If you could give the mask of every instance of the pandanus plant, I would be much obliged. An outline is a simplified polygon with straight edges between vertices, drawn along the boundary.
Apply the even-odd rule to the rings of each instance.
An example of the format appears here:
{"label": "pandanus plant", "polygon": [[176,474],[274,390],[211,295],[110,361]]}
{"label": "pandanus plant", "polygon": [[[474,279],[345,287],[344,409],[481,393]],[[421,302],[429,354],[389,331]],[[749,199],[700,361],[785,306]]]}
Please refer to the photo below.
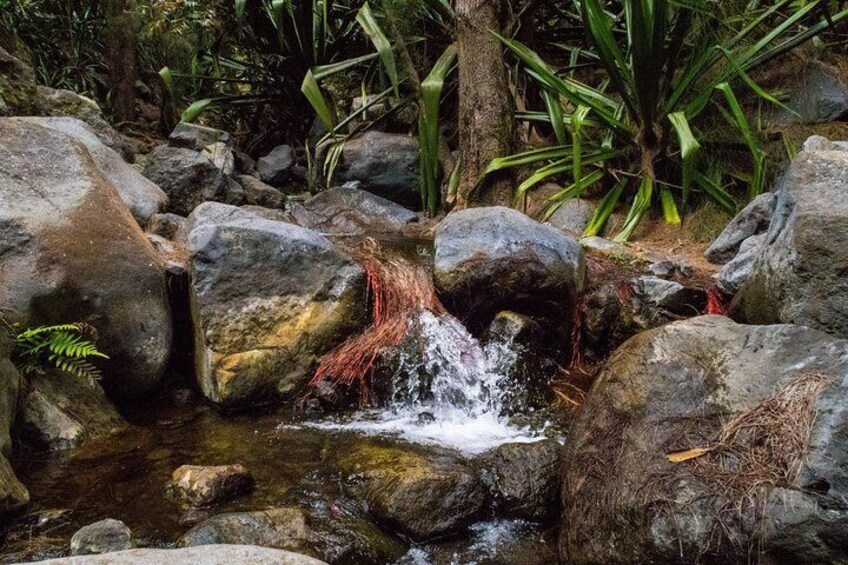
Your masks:
{"label": "pandanus plant", "polygon": [[[541,165],[516,191],[517,199],[542,180],[558,174],[571,173],[572,183],[551,198],[548,215],[568,199],[580,196],[586,189],[606,179],[610,188],[598,206],[585,234],[597,235],[623,197],[632,195],[629,212],[617,239],[627,240],[653,202],[659,202],[667,222],[680,223],[680,205],[685,209],[693,190],[705,193],[732,212],[737,204],[722,184],[723,173],[705,159],[699,159],[705,141],[702,134],[709,108],[714,108],[735,128],[752,154],[753,170],[746,179],[749,197],[761,193],[765,180],[765,153],[733,90],[742,84],[768,103],[783,105],[757,85],[748,73],[811,39],[848,17],[848,9],[824,17],[815,2],[800,5],[793,0],[780,0],[768,8],[720,16],[724,7],[718,0],[623,0],[615,3],[598,0],[574,0],[585,30],[589,50],[573,51],[572,63],[580,56],[606,72],[601,84],[582,83],[569,68],[559,73],[521,42],[502,37],[503,44],[523,63],[528,74],[540,84],[558,145],[493,160],[484,174],[511,167],[536,163]],[[743,19],[745,23],[735,30],[730,25]]]}

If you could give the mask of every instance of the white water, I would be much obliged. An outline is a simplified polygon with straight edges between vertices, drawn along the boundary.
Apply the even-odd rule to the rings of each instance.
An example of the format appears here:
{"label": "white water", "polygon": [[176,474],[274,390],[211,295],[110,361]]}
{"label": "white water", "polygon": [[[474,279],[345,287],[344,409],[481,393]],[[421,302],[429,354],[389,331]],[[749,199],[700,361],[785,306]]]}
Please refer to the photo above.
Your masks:
{"label": "white water", "polygon": [[535,525],[522,520],[508,520],[502,519],[485,522],[480,522],[470,527],[471,544],[450,554],[448,560],[443,554],[440,559],[433,555],[433,548],[423,547],[413,547],[393,565],[431,565],[437,562],[447,562],[451,565],[478,565],[482,563],[490,563],[494,560],[501,562],[498,558],[503,551],[513,544],[530,539],[535,535]]}
{"label": "white water", "polygon": [[458,320],[450,316],[438,316],[425,309],[417,318],[417,330],[409,337],[419,340],[419,347],[401,348],[394,378],[392,400],[388,407],[360,411],[347,418],[310,424],[318,428],[354,430],[366,433],[398,436],[410,441],[451,447],[469,454],[477,454],[506,442],[532,442],[541,438],[526,428],[511,425],[503,414],[503,402],[508,390],[509,372],[517,360],[518,352],[507,344],[495,343],[483,348]]}

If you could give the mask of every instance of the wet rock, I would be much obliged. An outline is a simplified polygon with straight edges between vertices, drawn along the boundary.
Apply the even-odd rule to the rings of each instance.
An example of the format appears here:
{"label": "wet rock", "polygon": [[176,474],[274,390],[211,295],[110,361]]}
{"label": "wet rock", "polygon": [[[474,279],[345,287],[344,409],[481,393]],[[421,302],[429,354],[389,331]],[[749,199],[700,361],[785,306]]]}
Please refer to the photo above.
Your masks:
{"label": "wet rock", "polygon": [[551,520],[558,515],[559,506],[558,502],[560,473],[560,453],[562,449],[555,441],[545,440],[537,442],[505,444],[496,448],[482,456],[483,479],[491,492],[498,512],[508,516],[537,521]]}
{"label": "wet rock", "polygon": [[743,241],[768,229],[774,210],[777,198],[775,193],[769,192],[758,196],[736,215],[718,237],[705,252],[705,257],[711,262],[717,264],[725,264],[735,257]]}
{"label": "wet rock", "polygon": [[589,223],[595,211],[596,203],[580,198],[572,198],[560,206],[550,217],[547,221],[555,227],[577,236],[582,235]]}
{"label": "wet rock", "polygon": [[299,552],[333,563],[367,564],[393,562],[403,551],[403,544],[385,535],[372,525],[354,515],[341,503],[335,502],[328,506],[319,504],[312,508],[286,507],[274,508],[262,511],[225,513],[210,518],[194,527],[179,540],[178,545],[184,547],[220,544],[256,545]]}
{"label": "wet rock", "polygon": [[633,313],[631,292],[628,285],[624,285],[626,292],[622,293],[622,289],[617,282],[606,282],[591,290],[584,296],[582,309],[581,332],[583,337],[584,349],[590,354],[598,352],[602,355],[608,352],[609,348],[619,342],[621,337],[629,337],[633,332]]}
{"label": "wet rock", "polygon": [[152,234],[157,235],[169,240],[174,238],[179,230],[186,222],[186,217],[166,212],[165,214],[156,214],[150,217],[147,227],[147,232]]}
{"label": "wet rock", "polygon": [[244,193],[241,187],[205,156],[191,149],[177,148],[166,145],[160,145],[148,156],[142,171],[146,177],[161,187],[170,198],[169,211],[182,215],[187,215],[200,204],[206,201],[215,201],[238,205],[244,202]]}
{"label": "wet rock", "polygon": [[473,522],[485,503],[485,494],[478,476],[459,457],[446,453],[429,453],[425,456],[415,451],[366,443],[360,443],[341,459],[341,470],[351,483],[351,491],[359,499],[367,503],[369,513],[376,519],[394,528],[398,528],[414,540],[425,540],[444,534],[458,532]]}
{"label": "wet rock", "polygon": [[687,287],[675,281],[670,281],[656,277],[643,276],[633,279],[630,283],[631,289],[635,297],[648,305],[677,315],[690,317],[699,315],[706,307],[706,292],[702,289]]}
{"label": "wet rock", "polygon": [[123,522],[113,519],[105,519],[86,526],[77,531],[71,539],[70,548],[71,555],[81,555],[100,554],[131,549],[135,547],[131,531]]}
{"label": "wet rock", "polygon": [[165,563],[172,565],[229,565],[247,563],[254,565],[327,565],[323,561],[287,551],[247,545],[206,545],[206,546],[177,549],[135,549],[111,553],[100,556],[81,556],[53,559],[37,562],[44,565],[158,565]]}
{"label": "wet rock", "polygon": [[85,123],[75,118],[65,117],[40,117],[36,118],[19,118],[19,119],[66,135],[86,147],[95,164],[117,190],[120,197],[140,225],[145,226],[152,216],[163,210],[168,203],[168,197],[158,186],[146,178],[131,165],[125,162],[120,155],[102,143],[94,130]]}
{"label": "wet rock", "polygon": [[796,155],[781,182],[774,214],[764,249],[754,263],[751,274],[734,299],[732,310],[734,317],[756,324],[783,322],[809,326],[843,337],[848,337],[848,287],[845,275],[848,271],[848,166],[848,149],[803,152]]}
{"label": "wet rock", "polygon": [[235,174],[235,161],[232,149],[225,143],[218,142],[202,148],[201,154],[208,159],[227,176],[230,177]]}
{"label": "wet rock", "polygon": [[257,171],[261,180],[266,183],[274,187],[283,187],[287,181],[291,178],[292,170],[295,160],[293,147],[286,145],[282,145],[275,148],[267,155],[260,158],[257,162]]}
{"label": "wet rock", "polygon": [[341,342],[365,323],[367,317],[364,298],[365,275],[362,268],[318,233],[289,223],[264,219],[249,211],[222,204],[206,203],[188,218],[186,246],[190,254],[193,275],[191,305],[195,331],[195,367],[200,389],[210,399],[221,404],[236,404],[264,395],[290,395],[303,385],[316,358]]}
{"label": "wet rock", "polygon": [[232,139],[230,133],[217,129],[184,122],[180,122],[174,129],[169,136],[168,143],[171,147],[191,149],[198,152],[211,145],[221,143],[228,147],[232,148]]}
{"label": "wet rock", "polygon": [[755,261],[765,247],[768,235],[764,233],[750,237],[743,241],[736,256],[731,261],[724,265],[716,277],[718,286],[726,295],[734,295],[750,277]]}
{"label": "wet rock", "polygon": [[346,141],[338,164],[333,175],[333,180],[339,182],[360,181],[364,190],[411,209],[421,209],[421,200],[419,182],[419,160],[417,139],[403,134],[395,134],[372,131],[367,132]]}
{"label": "wet rock", "polygon": [[286,199],[284,194],[275,188],[250,175],[241,175],[236,178],[243,188],[245,195],[245,200],[247,204],[269,208],[282,208],[285,204]]}
{"label": "wet rock", "polygon": [[300,205],[293,208],[292,213],[299,224],[323,233],[336,235],[347,234],[370,234],[400,232],[406,227],[418,221],[417,214],[390,201],[365,191],[345,186],[328,189],[311,198]]}
{"label": "wet rock", "polygon": [[502,207],[470,209],[451,213],[436,229],[434,276],[437,288],[446,301],[462,314],[473,312],[483,315],[487,311],[496,312],[504,309],[555,316],[571,306],[584,285],[585,267],[582,249],[576,239],[551,226],[538,223],[517,211]]}
{"label": "wet rock", "polygon": [[512,346],[518,345],[529,346],[542,340],[542,328],[532,319],[517,313],[509,311],[502,311],[495,316],[487,331],[486,339],[487,343],[497,342]]}
{"label": "wet rock", "polygon": [[[848,435],[848,423],[842,416],[848,366],[848,343],[809,328],[790,325],[746,326],[718,316],[703,316],[639,334],[622,345],[603,368],[571,428],[563,465],[560,558],[567,563],[675,563],[696,558],[712,562],[744,562],[754,550],[769,563],[824,563],[848,560],[848,509],[843,503],[848,487],[844,471],[848,458],[844,440]],[[678,462],[672,463],[667,455],[676,453]]]}
{"label": "wet rock", "polygon": [[0,116],[31,115],[38,113],[37,100],[37,88],[33,69],[1,47],[0,48]]}
{"label": "wet rock", "polygon": [[167,498],[184,506],[195,507],[207,507],[243,494],[253,488],[255,481],[249,471],[243,465],[236,464],[221,466],[208,466],[184,465],[175,470],[170,481],[164,490]]}
{"label": "wet rock", "polygon": [[0,178],[0,268],[4,281],[0,288],[0,304],[19,315],[19,321],[29,326],[54,323],[88,322],[98,330],[98,347],[111,358],[98,363],[104,374],[103,384],[114,394],[133,394],[152,390],[161,380],[170,352],[172,327],[163,271],[159,258],[126,208],[115,188],[96,166],[85,146],[60,133],[22,120],[7,119],[0,128],[0,144],[4,148]]}

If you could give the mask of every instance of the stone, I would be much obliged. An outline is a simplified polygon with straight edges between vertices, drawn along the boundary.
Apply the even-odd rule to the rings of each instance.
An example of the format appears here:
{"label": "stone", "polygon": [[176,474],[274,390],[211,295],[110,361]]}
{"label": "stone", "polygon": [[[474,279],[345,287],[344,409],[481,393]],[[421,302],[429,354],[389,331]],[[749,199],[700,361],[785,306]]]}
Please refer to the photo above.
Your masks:
{"label": "stone", "polygon": [[214,466],[183,465],[174,471],[171,480],[165,488],[165,494],[168,499],[187,507],[207,507],[243,494],[252,489],[255,483],[253,477],[245,467],[239,464]]}
{"label": "stone", "polygon": [[562,191],[563,187],[554,182],[547,182],[539,185],[528,191],[522,199],[515,203],[515,209],[523,212],[530,217],[538,221],[542,221],[545,213],[550,205],[549,199],[557,193]]}
{"label": "stone", "polygon": [[229,177],[209,159],[200,153],[189,149],[172,147],[168,145],[160,145],[148,156],[142,171],[146,177],[161,187],[169,197],[170,201],[168,211],[181,215],[188,215],[192,210],[205,201],[216,201],[236,205],[244,203],[244,192],[240,185]]}
{"label": "stone", "polygon": [[221,143],[230,148],[234,145],[230,133],[222,130],[190,123],[180,122],[173,130],[168,138],[168,143],[171,147],[191,149],[198,152],[211,145]]}
{"label": "stone", "polygon": [[674,563],[693,560],[730,563],[744,562],[755,552],[767,563],[833,563],[848,560],[848,508],[843,504],[848,488],[844,470],[848,460],[848,421],[842,417],[848,372],[848,343],[811,328],[791,325],[748,326],[720,316],[702,316],[641,333],[622,344],[603,367],[571,427],[562,467],[560,558],[565,563]]}
{"label": "stone", "polygon": [[585,276],[585,264],[580,242],[552,226],[538,223],[517,211],[502,207],[471,208],[450,214],[437,226],[435,238],[434,276],[437,288],[447,303],[461,314],[495,312],[507,309],[526,314],[536,312],[542,315],[556,316],[571,307],[582,289]]}
{"label": "stone", "polygon": [[158,256],[106,176],[96,166],[87,148],[68,136],[26,121],[9,119],[0,126],[0,144],[4,148],[0,170],[0,275],[0,304],[14,313],[25,327],[54,323],[89,322],[98,332],[98,348],[110,357],[97,363],[104,373],[102,383],[112,394],[125,395],[151,391],[160,382],[170,355],[172,325],[163,269]]}
{"label": "stone", "polygon": [[702,289],[687,287],[680,283],[650,276],[641,276],[630,281],[630,287],[636,298],[653,306],[677,315],[691,317],[699,315],[706,307],[707,300],[705,291]]}
{"label": "stone", "polygon": [[160,565],[165,562],[171,565],[229,565],[238,564],[265,565],[327,565],[325,562],[292,552],[249,545],[205,545],[205,546],[176,549],[134,549],[106,554],[101,556],[80,556],[52,559],[36,562],[42,565]]}
{"label": "stone", "polygon": [[11,360],[12,352],[12,340],[5,334],[5,330],[0,330],[0,453],[7,456],[10,454],[12,446],[11,429],[15,420],[22,380],[20,373]]}
{"label": "stone", "polygon": [[355,235],[389,233],[398,233],[411,224],[419,222],[417,214],[395,203],[365,191],[349,187],[337,187],[323,191],[300,205],[293,207],[292,213],[299,224],[325,234],[340,235]]}
{"label": "stone", "polygon": [[38,113],[37,98],[37,86],[33,69],[18,58],[4,49],[0,46],[0,116],[31,115]]}
{"label": "stone", "polygon": [[257,171],[262,181],[274,187],[283,187],[287,181],[291,178],[292,170],[295,160],[293,147],[286,145],[282,145],[275,148],[268,154],[257,161]]}
{"label": "stone", "polygon": [[282,208],[285,206],[286,198],[284,194],[275,188],[250,175],[238,175],[237,180],[244,190],[246,204],[270,208]]}
{"label": "stone", "polygon": [[788,93],[788,99],[784,102],[793,112],[780,108],[765,113],[763,118],[766,125],[779,124],[816,124],[842,120],[848,113],[848,87],[837,73],[820,64],[813,63],[806,65],[800,73],[796,71],[783,78],[790,83],[782,86]]}
{"label": "stone", "polygon": [[734,298],[731,313],[735,318],[756,324],[791,323],[813,327],[841,337],[848,337],[848,286],[845,275],[848,271],[848,162],[848,148],[823,151],[802,151],[794,158],[780,184],[774,215],[763,250],[755,261],[750,275]]}
{"label": "stone", "polygon": [[224,513],[212,517],[197,525],[180,538],[178,545],[185,547],[224,544],[255,545],[298,552],[332,563],[391,563],[403,554],[405,544],[384,534],[375,526],[360,518],[340,501],[324,502],[318,501],[307,507],[278,507],[260,511]]}
{"label": "stone", "polygon": [[186,244],[192,268],[191,306],[195,335],[195,366],[199,387],[206,397],[221,404],[237,404],[263,396],[290,396],[304,385],[310,376],[309,369],[318,357],[343,341],[366,323],[365,292],[365,274],[361,266],[316,232],[289,223],[264,219],[252,212],[218,203],[207,203],[197,208],[188,220]]}
{"label": "stone", "polygon": [[362,189],[411,209],[421,209],[418,143],[415,138],[402,134],[395,134],[372,131],[367,131],[361,135],[347,140],[344,145],[341,156],[332,177],[334,181],[344,183],[351,181],[361,181]]}
{"label": "stone", "polygon": [[208,159],[227,176],[230,177],[235,174],[235,160],[233,151],[227,144],[219,142],[210,145],[203,148],[201,154]]}
{"label": "stone", "polygon": [[415,541],[422,541],[449,533],[454,534],[471,524],[483,508],[486,497],[478,475],[458,457],[448,452],[422,454],[412,450],[364,442],[356,445],[340,460],[342,474],[350,481],[352,494],[366,503],[372,517],[389,526],[398,529]]}
{"label": "stone", "polygon": [[726,294],[731,296],[737,293],[750,276],[753,270],[754,263],[765,247],[768,235],[764,233],[752,236],[743,241],[736,256],[729,262],[725,264],[716,276],[717,286]]}
{"label": "stone", "polygon": [[750,237],[767,231],[774,211],[774,207],[777,199],[775,193],[767,192],[756,197],[741,211],[735,216],[714,242],[710,246],[705,253],[705,257],[711,262],[717,264],[726,264],[736,256],[743,241]]}
{"label": "stone", "polygon": [[557,228],[577,236],[582,235],[594,214],[596,203],[591,201],[579,198],[572,198],[561,205],[549,218],[547,222]]}
{"label": "stone", "polygon": [[25,486],[19,481],[5,455],[0,454],[0,515],[5,515],[19,510],[23,508],[29,503],[30,497],[29,493]]}
{"label": "stone", "polygon": [[154,214],[149,221],[146,229],[148,233],[160,236],[166,239],[174,239],[177,233],[186,221],[186,217],[175,214],[167,213],[162,214]]}
{"label": "stone", "polygon": [[76,532],[71,539],[70,548],[71,555],[83,555],[100,554],[128,550],[135,547],[131,531],[123,522],[113,519],[105,519],[98,522],[85,526]]}
{"label": "stone", "polygon": [[17,118],[66,135],[86,147],[95,164],[117,190],[120,197],[140,225],[145,226],[152,216],[162,211],[168,205],[168,197],[158,186],[146,178],[131,165],[127,163],[113,150],[102,143],[94,130],[87,124],[75,118],[67,117],[40,117],[36,118]]}
{"label": "stone", "polygon": [[522,518],[533,521],[549,521],[558,516],[559,505],[560,455],[562,448],[555,440],[544,440],[531,443],[514,443],[501,445],[482,456],[483,479],[492,494],[497,512],[510,517]]}

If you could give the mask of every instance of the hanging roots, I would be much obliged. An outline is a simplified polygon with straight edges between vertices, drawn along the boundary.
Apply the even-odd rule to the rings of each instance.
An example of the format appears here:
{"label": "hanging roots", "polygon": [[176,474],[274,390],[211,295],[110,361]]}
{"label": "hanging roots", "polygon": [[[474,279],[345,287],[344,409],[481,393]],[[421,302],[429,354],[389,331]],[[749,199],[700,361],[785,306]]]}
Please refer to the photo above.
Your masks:
{"label": "hanging roots", "polygon": [[438,315],[445,315],[446,311],[437,296],[430,274],[424,266],[396,256],[388,256],[374,239],[368,237],[360,247],[352,251],[352,255],[360,262],[366,272],[368,297],[371,303],[373,323],[360,334],[351,338],[324,356],[309,384],[314,386],[323,381],[338,385],[351,386],[358,383],[360,391],[360,402],[364,404],[373,400],[373,388],[370,381],[377,361],[384,352],[399,345],[406,334],[409,323],[421,310],[427,309]]}
{"label": "hanging roots", "polygon": [[720,289],[716,286],[712,286],[707,291],[707,304],[705,313],[712,315],[725,315],[729,307],[729,305],[726,298]]}

